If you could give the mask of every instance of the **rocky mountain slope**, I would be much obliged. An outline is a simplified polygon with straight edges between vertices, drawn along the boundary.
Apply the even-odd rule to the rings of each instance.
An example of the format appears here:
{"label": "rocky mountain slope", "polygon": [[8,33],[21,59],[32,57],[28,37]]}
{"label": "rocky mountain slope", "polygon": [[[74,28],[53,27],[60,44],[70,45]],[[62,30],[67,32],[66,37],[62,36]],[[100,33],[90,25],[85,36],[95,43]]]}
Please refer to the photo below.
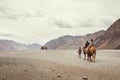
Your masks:
{"label": "rocky mountain slope", "polygon": [[107,30],[105,33],[100,39],[97,43],[96,45],[98,48],[105,49],[120,49],[120,19],[119,19],[113,23]]}
{"label": "rocky mountain slope", "polygon": [[47,45],[49,49],[76,49],[80,46],[81,47],[83,47],[86,41],[92,39],[90,38],[94,39],[95,43],[95,46],[99,49],[120,49],[120,19],[119,19],[116,21],[105,31],[102,30],[92,34],[88,34],[84,36],[68,36],[70,35],[60,37],[60,38],[52,40],[46,43],[46,45]]}
{"label": "rocky mountain slope", "polygon": [[103,35],[104,33],[104,31],[102,30],[97,32],[96,32],[92,34],[88,34],[84,36],[72,36],[68,35],[60,37],[57,39],[52,40],[46,43],[45,45],[48,46],[48,49],[77,49],[79,47],[83,47],[86,41],[92,39],[90,38],[95,39]]}

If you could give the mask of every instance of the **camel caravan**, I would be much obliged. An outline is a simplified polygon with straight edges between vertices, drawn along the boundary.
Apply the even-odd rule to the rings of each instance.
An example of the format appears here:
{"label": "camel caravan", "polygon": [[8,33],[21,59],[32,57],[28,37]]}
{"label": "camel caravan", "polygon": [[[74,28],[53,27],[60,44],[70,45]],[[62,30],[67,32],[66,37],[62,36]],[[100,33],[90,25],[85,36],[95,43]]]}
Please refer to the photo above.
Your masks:
{"label": "camel caravan", "polygon": [[[93,39],[89,40],[92,42],[86,41],[84,48],[83,46],[83,48],[79,47],[78,52],[78,58],[81,58],[81,54],[83,50],[84,57],[84,60],[86,60],[86,59],[91,62],[94,62],[95,64],[96,54],[96,48],[95,48]],[[42,45],[40,49],[43,50],[47,50],[48,48],[45,44],[43,47]]]}
{"label": "camel caravan", "polygon": [[[95,64],[96,53],[96,49],[94,45],[93,39],[92,38],[90,44],[89,41],[86,42],[84,47],[83,48],[84,59],[85,61],[87,56],[87,60],[91,62],[94,62]],[[81,58],[82,49],[79,47],[78,52],[78,57]]]}
{"label": "camel caravan", "polygon": [[47,50],[48,48],[48,47],[44,45],[43,47],[42,45],[40,49],[43,50]]}

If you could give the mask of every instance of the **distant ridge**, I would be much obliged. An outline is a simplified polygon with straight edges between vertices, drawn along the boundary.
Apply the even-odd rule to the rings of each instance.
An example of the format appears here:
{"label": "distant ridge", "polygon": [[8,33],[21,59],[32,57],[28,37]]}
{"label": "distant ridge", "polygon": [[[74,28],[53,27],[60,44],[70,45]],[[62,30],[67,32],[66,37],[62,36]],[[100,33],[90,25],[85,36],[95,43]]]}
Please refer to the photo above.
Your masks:
{"label": "distant ridge", "polygon": [[28,45],[20,43],[10,40],[2,40],[4,39],[0,40],[0,50],[39,50],[40,49],[40,45],[39,44],[35,44],[34,42],[34,44],[30,44]]}

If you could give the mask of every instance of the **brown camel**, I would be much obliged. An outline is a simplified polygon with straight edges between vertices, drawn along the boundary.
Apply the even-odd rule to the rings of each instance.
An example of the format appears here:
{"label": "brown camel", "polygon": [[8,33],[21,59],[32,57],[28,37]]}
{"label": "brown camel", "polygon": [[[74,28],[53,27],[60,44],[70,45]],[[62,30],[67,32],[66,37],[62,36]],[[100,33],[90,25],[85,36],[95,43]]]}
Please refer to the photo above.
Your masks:
{"label": "brown camel", "polygon": [[[93,46],[91,46],[88,48],[83,47],[84,59],[85,61],[86,59],[86,54],[87,56],[87,60],[88,60],[95,63],[96,53],[96,48]],[[92,58],[91,59],[91,57],[92,57]]]}
{"label": "brown camel", "polygon": [[[90,46],[88,49],[88,55],[90,59],[90,61],[94,62],[95,64],[96,52],[96,48],[94,46]],[[92,57],[92,58],[91,59],[91,57]]]}

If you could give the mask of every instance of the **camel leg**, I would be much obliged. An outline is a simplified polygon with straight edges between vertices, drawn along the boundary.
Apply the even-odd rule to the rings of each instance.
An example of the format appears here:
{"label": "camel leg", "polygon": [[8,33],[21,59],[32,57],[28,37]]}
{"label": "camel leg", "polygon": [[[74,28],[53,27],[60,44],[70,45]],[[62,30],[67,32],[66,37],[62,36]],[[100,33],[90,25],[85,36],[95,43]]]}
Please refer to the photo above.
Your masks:
{"label": "camel leg", "polygon": [[90,62],[92,62],[92,58],[91,57],[93,56],[90,56]]}
{"label": "camel leg", "polygon": [[87,53],[87,59],[89,62],[89,55]]}
{"label": "camel leg", "polygon": [[94,60],[93,61],[95,64],[96,54],[96,50],[93,55]]}
{"label": "camel leg", "polygon": [[92,54],[91,58],[92,56],[91,61],[92,62],[94,62],[94,56]]}
{"label": "camel leg", "polygon": [[93,54],[93,62],[95,63],[96,54]]}
{"label": "camel leg", "polygon": [[92,58],[91,57],[93,56],[89,55],[88,56],[88,61],[92,62]]}
{"label": "camel leg", "polygon": [[90,61],[91,60],[91,56],[87,54],[87,60]]}

